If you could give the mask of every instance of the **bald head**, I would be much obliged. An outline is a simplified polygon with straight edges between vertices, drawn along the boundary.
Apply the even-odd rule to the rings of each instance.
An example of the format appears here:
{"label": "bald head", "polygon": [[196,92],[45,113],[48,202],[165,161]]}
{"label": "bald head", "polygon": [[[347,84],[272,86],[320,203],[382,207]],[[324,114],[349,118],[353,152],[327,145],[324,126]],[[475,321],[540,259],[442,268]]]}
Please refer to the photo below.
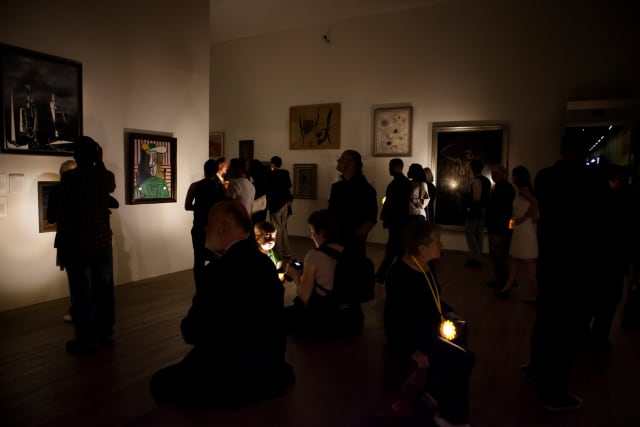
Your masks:
{"label": "bald head", "polygon": [[222,201],[215,204],[210,210],[208,216],[208,222],[205,228],[206,236],[205,246],[217,254],[221,254],[234,242],[248,238],[251,226],[251,219],[245,207],[239,201]]}

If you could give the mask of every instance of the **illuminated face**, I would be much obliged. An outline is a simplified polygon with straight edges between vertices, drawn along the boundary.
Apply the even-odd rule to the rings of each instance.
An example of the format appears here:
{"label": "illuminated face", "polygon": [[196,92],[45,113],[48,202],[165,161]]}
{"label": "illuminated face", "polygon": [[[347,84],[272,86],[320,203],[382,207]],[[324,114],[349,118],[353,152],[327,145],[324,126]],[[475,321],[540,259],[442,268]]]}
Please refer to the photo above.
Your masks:
{"label": "illuminated face", "polygon": [[218,172],[218,173],[222,175],[226,174],[229,167],[229,163],[226,161],[219,165]]}
{"label": "illuminated face", "polygon": [[310,232],[310,236],[316,246],[316,247],[320,247],[324,242],[325,241],[323,232],[318,232],[317,233],[313,226],[310,225],[309,228]]}
{"label": "illuminated face", "polygon": [[257,238],[256,240],[259,246],[263,252],[270,252],[274,248],[276,240],[276,231],[271,233],[266,233]]}

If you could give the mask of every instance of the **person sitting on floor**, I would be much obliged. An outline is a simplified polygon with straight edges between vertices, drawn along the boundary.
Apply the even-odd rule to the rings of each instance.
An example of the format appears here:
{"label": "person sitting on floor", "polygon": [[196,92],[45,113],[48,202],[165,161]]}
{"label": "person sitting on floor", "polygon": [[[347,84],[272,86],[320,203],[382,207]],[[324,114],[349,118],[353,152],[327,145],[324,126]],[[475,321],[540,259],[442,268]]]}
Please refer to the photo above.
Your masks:
{"label": "person sitting on floor", "polygon": [[274,249],[276,241],[277,231],[274,225],[267,221],[261,221],[256,223],[253,228],[256,241],[260,252],[268,256],[277,268],[279,279],[284,282],[285,279],[284,275],[283,263],[279,258]]}
{"label": "person sitting on floor", "polygon": [[218,256],[206,266],[206,278],[196,291],[191,308],[181,324],[182,335],[186,343],[194,346],[182,361],[159,371],[152,376],[150,387],[152,396],[159,404],[168,403],[183,406],[240,406],[282,395],[294,379],[293,369],[285,362],[286,334],[284,327],[283,287],[272,262],[259,251],[253,239],[249,239],[251,224],[250,215],[239,201],[220,201],[210,209],[206,231],[206,246]]}
{"label": "person sitting on floor", "polygon": [[430,262],[441,257],[440,227],[434,224],[416,221],[411,223],[406,227],[403,238],[406,249],[406,254],[392,266],[385,283],[386,297],[384,313],[384,327],[388,342],[389,350],[407,363],[416,363],[418,368],[428,368],[427,379],[428,391],[437,402],[438,410],[434,418],[437,426],[466,426],[468,415],[468,402],[469,380],[475,360],[474,354],[449,341],[441,335],[440,330],[445,316],[454,311],[440,297],[441,290],[436,276],[430,267]]}
{"label": "person sitting on floor", "polygon": [[310,250],[306,255],[303,263],[296,265],[297,261],[293,261],[287,266],[286,273],[296,285],[296,295],[293,306],[287,307],[287,325],[292,334],[306,336],[332,336],[357,334],[362,330],[363,316],[359,304],[346,304],[336,299],[332,293],[334,286],[334,274],[338,260],[323,251],[323,246],[340,254],[344,252],[344,246],[335,242],[337,234],[337,221],[327,208],[313,212],[309,217],[310,235],[317,249]]}

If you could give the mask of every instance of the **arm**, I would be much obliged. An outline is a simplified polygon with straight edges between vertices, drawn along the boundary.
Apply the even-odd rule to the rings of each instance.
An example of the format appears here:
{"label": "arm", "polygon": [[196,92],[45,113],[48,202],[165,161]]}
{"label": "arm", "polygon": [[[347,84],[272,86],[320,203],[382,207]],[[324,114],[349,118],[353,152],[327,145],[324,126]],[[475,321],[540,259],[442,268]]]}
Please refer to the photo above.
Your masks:
{"label": "arm", "polygon": [[529,200],[530,205],[528,209],[523,216],[515,219],[516,223],[518,225],[524,222],[527,218],[531,218],[534,222],[537,218],[538,214],[538,204],[537,200],[531,193],[527,188],[520,189],[520,193],[528,202]]}
{"label": "arm", "polygon": [[305,260],[304,268],[302,272],[291,266],[292,265],[287,266],[286,274],[292,278],[296,286],[296,295],[306,304],[307,304],[312,294],[315,284],[315,280],[316,266],[306,261]]}
{"label": "arm", "polygon": [[195,198],[195,192],[196,184],[195,182],[190,185],[185,200],[184,206],[185,210],[189,211],[193,211],[194,209],[194,205],[193,205]]}

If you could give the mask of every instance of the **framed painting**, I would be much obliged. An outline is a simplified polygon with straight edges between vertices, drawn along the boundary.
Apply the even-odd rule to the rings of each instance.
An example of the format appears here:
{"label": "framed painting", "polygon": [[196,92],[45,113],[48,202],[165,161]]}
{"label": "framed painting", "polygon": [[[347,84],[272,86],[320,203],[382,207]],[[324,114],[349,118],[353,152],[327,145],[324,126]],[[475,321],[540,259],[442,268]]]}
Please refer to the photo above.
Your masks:
{"label": "framed painting", "polygon": [[247,170],[248,170],[250,162],[254,159],[254,140],[239,140],[239,159],[244,160]]}
{"label": "framed painting", "polygon": [[290,145],[290,150],[303,149],[340,149],[341,106],[338,102],[337,103],[323,104],[290,107],[290,118],[289,123]]}
{"label": "framed painting", "polygon": [[56,191],[60,181],[38,181],[38,207],[39,229],[39,233],[50,232],[54,232],[57,228],[55,223],[49,223],[47,216],[47,212],[52,195],[52,193]]}
{"label": "framed painting", "polygon": [[490,179],[490,169],[492,165],[499,164],[507,165],[508,126],[503,124],[465,123],[434,123],[432,129],[432,140],[433,152],[432,157],[435,161],[434,175],[438,194],[435,216],[436,222],[446,228],[463,229],[465,221],[465,213],[461,206],[462,196],[470,191],[473,175],[470,166],[471,161],[475,159],[480,160],[484,165],[483,174]]}
{"label": "framed painting", "polygon": [[317,199],[317,164],[294,164],[293,175],[293,186],[294,198],[303,199]]}
{"label": "framed painting", "polygon": [[216,158],[223,157],[224,149],[224,132],[218,131],[214,132],[210,132],[209,137],[209,158]]}
{"label": "framed painting", "polygon": [[2,92],[1,102],[3,138],[0,147],[1,151],[9,153],[71,156],[73,152],[71,142],[82,133],[82,68],[80,63],[75,61],[3,44],[0,44],[0,84]]}
{"label": "framed painting", "polygon": [[382,108],[375,109],[373,113],[373,155],[379,157],[389,156],[394,157],[411,156],[412,150],[412,106],[404,106],[406,107]]}
{"label": "framed painting", "polygon": [[177,139],[173,137],[153,134],[131,133],[128,136],[127,195],[127,204],[169,203],[176,202],[176,157]]}

